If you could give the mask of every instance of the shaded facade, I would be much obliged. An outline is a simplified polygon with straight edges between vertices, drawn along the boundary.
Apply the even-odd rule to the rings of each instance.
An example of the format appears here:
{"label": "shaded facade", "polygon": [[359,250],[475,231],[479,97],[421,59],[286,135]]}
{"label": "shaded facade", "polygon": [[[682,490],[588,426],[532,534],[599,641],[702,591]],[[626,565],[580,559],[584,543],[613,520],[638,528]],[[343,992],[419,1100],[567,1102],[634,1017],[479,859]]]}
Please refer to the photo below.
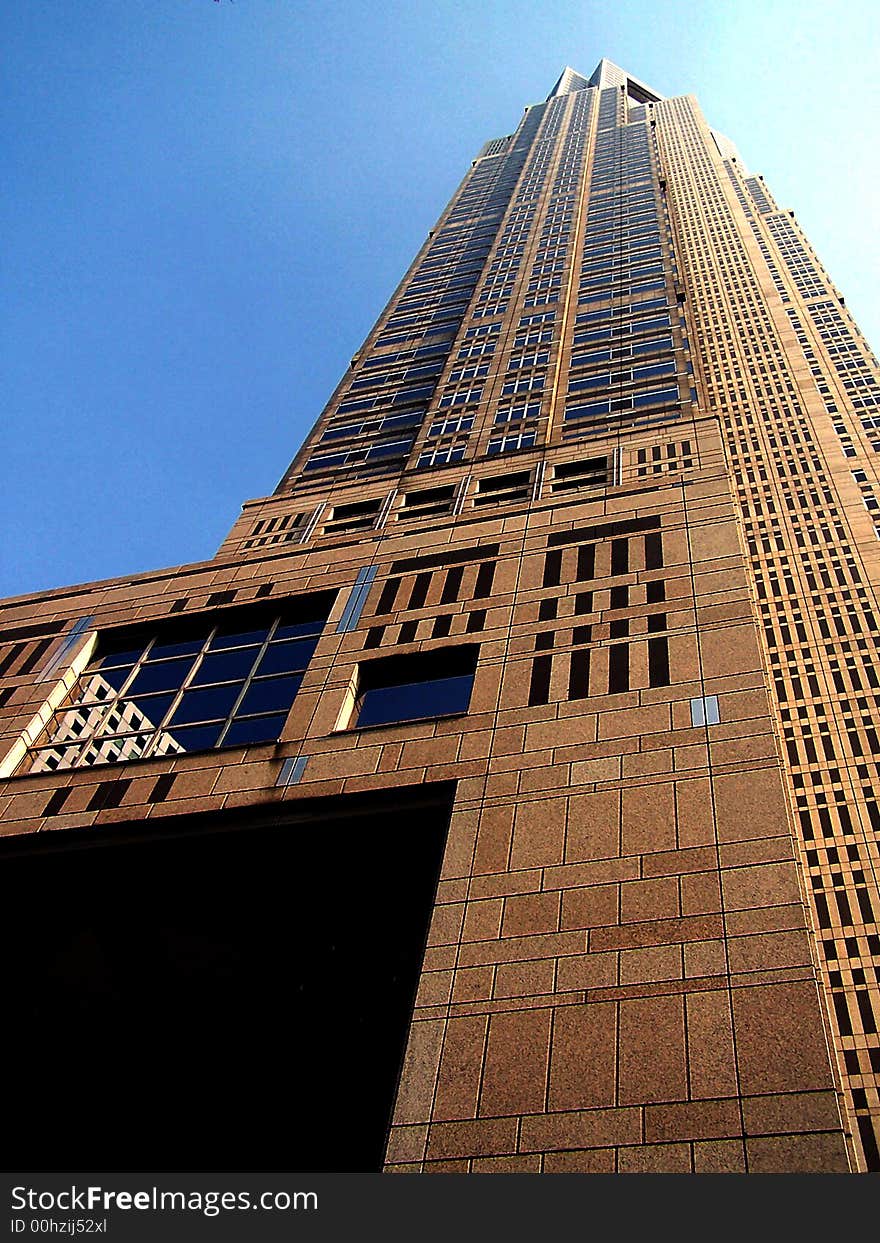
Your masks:
{"label": "shaded facade", "polygon": [[[665,99],[606,60],[589,79],[567,68],[545,103],[527,108],[516,131],[484,146],[273,495],[248,502],[212,561],[4,602],[2,617],[2,869],[9,940],[31,919],[39,928],[6,967],[6,990],[27,999],[8,1053],[23,1070],[14,1112],[81,1100],[63,1072],[73,1062],[101,1085],[148,1075],[150,1106],[118,1118],[111,1148],[124,1169],[176,1136],[169,1163],[210,1168],[386,1169],[393,1171],[878,1171],[878,990],[877,623],[880,385],[877,363],[799,227],[688,97]],[[13,1164],[64,1163],[65,1127],[48,1157],[44,1133],[22,1125]],[[94,1132],[80,1162],[110,1165],[107,1134]]]}

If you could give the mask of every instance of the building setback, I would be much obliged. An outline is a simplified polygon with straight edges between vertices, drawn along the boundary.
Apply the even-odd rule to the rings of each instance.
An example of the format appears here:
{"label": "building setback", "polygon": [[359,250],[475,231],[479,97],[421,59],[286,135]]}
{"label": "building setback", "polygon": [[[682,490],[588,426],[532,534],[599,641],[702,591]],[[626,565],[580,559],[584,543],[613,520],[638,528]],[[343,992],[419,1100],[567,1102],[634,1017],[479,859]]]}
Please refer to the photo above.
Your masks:
{"label": "building setback", "polygon": [[248,502],[212,561],[4,601],[0,618],[2,989],[12,1000],[2,1049],[11,1075],[3,1156],[6,1167],[438,1171],[879,1171],[878,646],[880,378],[876,361],[800,228],[687,96],[667,100],[604,59],[589,80],[567,68],[545,103],[527,108],[516,131],[483,147],[273,495]]}

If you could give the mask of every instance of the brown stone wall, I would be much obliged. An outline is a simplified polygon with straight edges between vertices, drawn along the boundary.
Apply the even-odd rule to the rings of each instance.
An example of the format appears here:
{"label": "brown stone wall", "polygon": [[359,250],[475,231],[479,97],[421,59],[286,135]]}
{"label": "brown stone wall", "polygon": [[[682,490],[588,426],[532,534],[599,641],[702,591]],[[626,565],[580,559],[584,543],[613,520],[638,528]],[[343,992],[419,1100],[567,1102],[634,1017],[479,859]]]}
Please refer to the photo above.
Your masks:
{"label": "brown stone wall", "polygon": [[[125,790],[117,805],[101,807],[95,792],[124,775],[117,765],[11,778],[2,785],[5,833],[78,827],[165,816],[442,780],[457,781],[457,794],[388,1152],[388,1169],[669,1170],[846,1169],[811,953],[752,610],[726,481],[709,470],[698,479],[634,496],[624,486],[600,500],[556,500],[415,532],[390,527],[371,540],[299,551],[273,561],[184,568],[143,585],[101,584],[75,598],[21,604],[10,618],[94,614],[96,627],[168,617],[171,603],[199,590],[235,590],[234,608],[272,581],[271,599],[339,584],[337,601],[279,744],[141,761],[124,766]],[[382,651],[418,652],[466,640],[480,642],[480,658],[468,715],[368,729],[335,729],[352,676],[376,627],[383,626]],[[628,569],[612,574],[612,543],[631,516],[661,523],[663,565],[647,570],[642,529],[628,536]],[[334,632],[359,566],[371,558],[380,568],[356,630]],[[651,688],[646,652],[649,618],[663,611],[670,684]],[[47,695],[47,685],[23,678],[6,705],[12,739]],[[627,620],[630,687],[619,694],[608,691],[612,625]],[[462,550],[479,558],[465,563],[459,599],[441,604],[448,566]],[[549,654],[553,662],[542,702],[529,704],[533,663]],[[572,699],[569,678],[573,654],[590,649],[590,679]],[[718,696],[719,723],[692,725],[691,699]],[[299,785],[275,786],[284,757],[308,757]],[[495,566],[490,599],[474,598],[480,564]],[[564,554],[558,583],[544,571],[553,536]],[[431,573],[423,605],[405,607],[417,575]],[[394,576],[400,583],[392,613],[378,613],[385,585]],[[578,548],[593,547],[591,579],[577,581]],[[665,602],[645,605],[646,583],[663,580]],[[449,615],[449,637],[432,639],[438,617]],[[613,590],[626,586],[629,606],[611,608]],[[69,791],[59,811],[47,816],[58,789]],[[482,631],[468,629],[474,612],[486,612]],[[156,801],[157,782],[167,774],[174,780]],[[540,621],[547,599],[555,616]]]}

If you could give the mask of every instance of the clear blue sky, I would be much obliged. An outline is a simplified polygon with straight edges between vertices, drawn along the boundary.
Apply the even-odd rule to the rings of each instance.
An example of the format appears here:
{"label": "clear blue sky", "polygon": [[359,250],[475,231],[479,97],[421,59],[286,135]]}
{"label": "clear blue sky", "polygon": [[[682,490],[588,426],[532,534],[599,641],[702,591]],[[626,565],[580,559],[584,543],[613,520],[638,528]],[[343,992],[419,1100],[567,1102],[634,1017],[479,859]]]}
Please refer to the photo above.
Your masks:
{"label": "clear blue sky", "polygon": [[245,499],[269,493],[483,140],[513,129],[525,104],[544,98],[566,62],[588,75],[603,54],[666,94],[696,93],[711,124],[734,138],[751,170],[763,172],[782,206],[793,208],[874,346],[880,348],[880,300],[877,293],[880,204],[875,149],[878,115],[877,4],[779,0],[547,0],[220,0],[5,0],[0,9],[4,53],[0,316],[0,373],[4,426],[2,596],[211,557]]}

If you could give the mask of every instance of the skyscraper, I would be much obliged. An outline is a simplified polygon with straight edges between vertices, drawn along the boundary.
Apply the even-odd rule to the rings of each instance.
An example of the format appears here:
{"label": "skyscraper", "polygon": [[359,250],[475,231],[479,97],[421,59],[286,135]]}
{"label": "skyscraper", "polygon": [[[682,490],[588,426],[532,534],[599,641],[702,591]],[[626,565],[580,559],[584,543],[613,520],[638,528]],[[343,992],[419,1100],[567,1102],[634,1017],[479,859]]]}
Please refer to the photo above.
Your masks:
{"label": "skyscraper", "polygon": [[273,495],[248,502],[213,560],[19,599],[3,604],[2,906],[8,946],[3,988],[20,1000],[5,1052],[21,1073],[11,1092],[15,1163],[64,1166],[75,1138],[79,1164],[419,1171],[878,1171],[878,828],[878,650],[880,375],[875,359],[796,222],[687,96],[667,100],[605,59],[589,79],[567,68],[544,103],[527,107],[515,132],[485,144]]}

